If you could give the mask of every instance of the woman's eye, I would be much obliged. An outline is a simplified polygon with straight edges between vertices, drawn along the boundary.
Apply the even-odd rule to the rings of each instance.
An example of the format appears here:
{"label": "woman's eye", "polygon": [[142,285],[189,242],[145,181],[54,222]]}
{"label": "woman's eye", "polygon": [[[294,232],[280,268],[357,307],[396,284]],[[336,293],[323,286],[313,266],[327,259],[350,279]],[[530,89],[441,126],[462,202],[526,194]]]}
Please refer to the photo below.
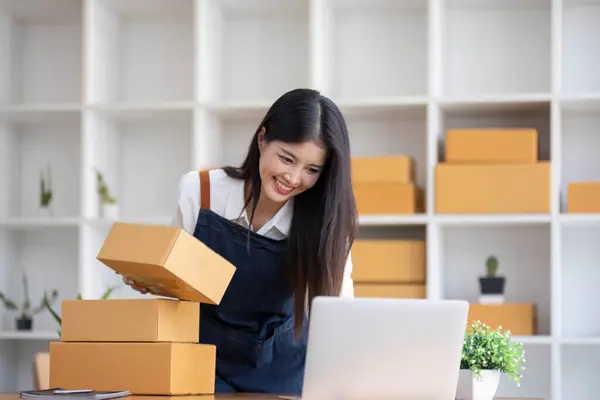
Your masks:
{"label": "woman's eye", "polygon": [[284,156],[279,156],[282,161],[286,163],[290,163],[293,161],[289,158]]}
{"label": "woman's eye", "polygon": [[319,170],[314,168],[310,168],[308,169],[309,173],[314,174],[318,174],[319,172]]}

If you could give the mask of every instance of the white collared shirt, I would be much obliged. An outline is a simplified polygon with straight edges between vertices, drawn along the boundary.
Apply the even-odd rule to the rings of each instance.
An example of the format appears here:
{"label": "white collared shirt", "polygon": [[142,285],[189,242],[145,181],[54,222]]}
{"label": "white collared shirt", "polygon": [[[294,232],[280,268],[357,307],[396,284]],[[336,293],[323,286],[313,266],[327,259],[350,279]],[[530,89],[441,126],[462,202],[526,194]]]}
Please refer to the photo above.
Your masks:
{"label": "white collared shirt", "polygon": [[[210,180],[210,207],[213,212],[244,227],[248,227],[249,219],[244,208],[244,182],[230,177],[221,169],[214,169],[209,172]],[[171,225],[180,227],[190,234],[194,233],[200,207],[200,183],[198,171],[189,171],[181,177],[178,185],[177,208]],[[291,199],[265,224],[256,233],[274,239],[280,240],[288,236],[293,214],[293,199]],[[352,262],[350,254],[346,262],[343,281],[340,296],[349,297],[354,297],[353,282],[351,277],[352,271]]]}

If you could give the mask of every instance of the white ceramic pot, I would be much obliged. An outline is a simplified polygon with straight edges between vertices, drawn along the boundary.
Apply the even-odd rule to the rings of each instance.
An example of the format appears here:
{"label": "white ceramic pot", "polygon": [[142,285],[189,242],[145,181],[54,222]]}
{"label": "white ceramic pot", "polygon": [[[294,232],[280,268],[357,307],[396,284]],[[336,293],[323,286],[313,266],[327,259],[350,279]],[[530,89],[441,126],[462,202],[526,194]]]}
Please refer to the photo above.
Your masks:
{"label": "white ceramic pot", "polygon": [[461,369],[459,373],[459,377],[456,396],[457,400],[493,400],[498,388],[500,377],[500,371],[496,370],[485,370],[481,371],[481,378],[476,378],[474,377],[471,370]]}
{"label": "white ceramic pot", "polygon": [[102,216],[107,219],[114,220],[118,219],[118,215],[119,209],[117,204],[103,204],[102,207]]}

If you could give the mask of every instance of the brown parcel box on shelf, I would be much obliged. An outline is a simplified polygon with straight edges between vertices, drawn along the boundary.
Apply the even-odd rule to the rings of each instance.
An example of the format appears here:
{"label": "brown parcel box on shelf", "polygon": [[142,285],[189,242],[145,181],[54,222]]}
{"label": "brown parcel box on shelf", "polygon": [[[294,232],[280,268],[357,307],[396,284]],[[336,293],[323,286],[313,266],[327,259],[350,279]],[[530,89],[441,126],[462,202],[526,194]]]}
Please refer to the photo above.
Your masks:
{"label": "brown parcel box on shelf", "polygon": [[199,343],[199,335],[200,303],[171,299],[149,298],[142,299],[73,300],[66,300],[62,302],[61,341],[66,342],[178,342]]}
{"label": "brown parcel box on shelf", "polygon": [[538,132],[534,129],[496,128],[473,129],[449,129],[446,133],[445,161],[451,163],[499,163],[506,164],[510,163],[527,164],[534,164],[538,159]]}
{"label": "brown parcel box on shelf", "polygon": [[354,157],[351,159],[352,181],[357,183],[379,181],[377,182],[399,183],[408,184],[414,182],[416,173],[414,159],[406,155],[389,155],[390,156]]}
{"label": "brown parcel box on shelf", "polygon": [[225,259],[191,235],[177,227],[122,223],[114,223],[98,255],[97,259],[121,275],[133,278],[137,283],[150,289],[151,293],[161,296],[212,304],[219,304],[235,272],[235,267]]}
{"label": "brown parcel box on shelf", "polygon": [[412,214],[419,213],[424,211],[424,191],[414,184],[410,184],[372,181],[374,182],[357,182],[353,183],[353,190],[356,200],[357,210],[359,214]]}
{"label": "brown parcel box on shelf", "polygon": [[567,197],[567,213],[600,213],[600,182],[572,182],[568,184]]}
{"label": "brown parcel box on shelf", "polygon": [[128,390],[135,395],[163,395],[214,394],[216,355],[216,346],[196,343],[114,343],[50,342],[51,367],[50,372],[50,387],[58,387],[66,389],[76,389],[89,388],[99,391]]}
{"label": "brown parcel box on shelf", "polygon": [[531,303],[506,303],[502,304],[470,304],[468,316],[468,327],[475,321],[479,320],[494,329],[501,326],[503,332],[508,330],[515,335],[532,335],[537,334],[537,317],[535,304]]}
{"label": "brown parcel box on shelf", "polygon": [[425,242],[421,240],[406,240],[392,239],[388,240],[378,239],[360,239],[355,241],[352,250],[353,271],[352,276],[354,282],[367,283],[423,283],[426,279],[426,255]]}
{"label": "brown parcel box on shelf", "polygon": [[377,283],[364,283],[360,282],[354,284],[355,297],[393,298],[408,298],[419,299],[426,298],[426,284],[409,284],[401,283],[397,284]]}
{"label": "brown parcel box on shelf", "polygon": [[550,163],[545,161],[534,164],[473,165],[440,163],[435,168],[435,209],[437,213],[475,214],[488,213],[492,214],[513,213],[550,213]]}

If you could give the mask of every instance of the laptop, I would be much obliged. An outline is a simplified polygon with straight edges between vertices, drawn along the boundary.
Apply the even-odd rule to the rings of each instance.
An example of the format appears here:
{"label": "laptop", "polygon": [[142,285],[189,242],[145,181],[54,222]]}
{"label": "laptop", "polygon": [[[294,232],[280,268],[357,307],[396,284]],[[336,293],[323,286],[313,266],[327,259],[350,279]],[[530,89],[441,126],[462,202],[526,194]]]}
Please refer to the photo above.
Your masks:
{"label": "laptop", "polygon": [[444,400],[455,400],[464,336],[467,325],[469,302],[457,300],[442,300],[326,297],[316,297],[312,303],[302,399],[307,400],[349,399]]}

